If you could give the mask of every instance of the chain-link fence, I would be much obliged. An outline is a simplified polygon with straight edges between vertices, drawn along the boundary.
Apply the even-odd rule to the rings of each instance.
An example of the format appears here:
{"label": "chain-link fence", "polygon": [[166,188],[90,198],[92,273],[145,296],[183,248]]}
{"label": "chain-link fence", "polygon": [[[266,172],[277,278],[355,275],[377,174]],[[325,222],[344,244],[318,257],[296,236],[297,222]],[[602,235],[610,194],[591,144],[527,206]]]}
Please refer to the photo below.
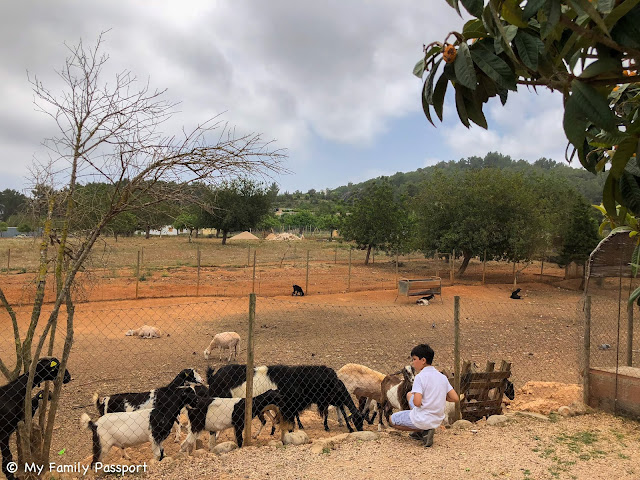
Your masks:
{"label": "chain-link fence", "polygon": [[[339,242],[266,242],[254,244],[232,244],[224,246],[207,242],[214,239],[204,239],[191,243],[182,238],[151,240],[144,246],[123,242],[96,248],[83,270],[79,272],[75,297],[78,302],[123,299],[213,296],[245,296],[252,292],[262,296],[291,295],[293,283],[299,285],[306,294],[324,294],[397,288],[397,281],[402,278],[441,277],[443,285],[524,282],[549,282],[563,279],[566,271],[554,264],[539,262],[517,263],[485,261],[481,258],[471,259],[463,276],[457,274],[462,261],[451,253],[428,256],[418,253],[396,256],[372,251],[368,265],[364,265],[367,252]],[[35,294],[32,285],[38,266],[37,249],[31,240],[16,241],[18,246],[0,250],[0,275],[7,298],[14,303],[31,304]],[[55,295],[55,281],[50,278],[44,301],[52,301]]]}
{"label": "chain-link fence", "polygon": [[[235,397],[213,401],[208,396],[227,397],[243,395],[246,371],[244,365],[251,356],[255,366],[269,365],[269,369],[255,369],[252,412],[262,414],[267,425],[255,441],[262,444],[273,439],[269,421],[302,424],[311,439],[355,429],[376,429],[377,425],[362,424],[359,408],[371,391],[359,383],[362,377],[348,377],[342,369],[347,364],[363,365],[383,376],[396,373],[408,364],[411,347],[426,342],[435,350],[435,367],[454,371],[454,311],[451,297],[425,306],[415,304],[334,306],[258,297],[255,309],[252,356],[248,350],[249,301],[245,298],[203,300],[180,304],[168,304],[168,300],[158,300],[155,307],[137,308],[122,302],[101,310],[84,303],[76,308],[74,344],[68,367],[73,380],[64,386],[53,439],[53,452],[61,452],[63,462],[88,461],[98,444],[106,459],[117,460],[119,453],[106,451],[110,443],[132,445],[127,451],[133,462],[144,462],[160,452],[149,443],[149,435],[160,437],[166,455],[197,446],[199,432],[221,431],[218,440],[239,442],[244,426],[245,401]],[[488,360],[499,362],[504,359],[512,363],[512,380],[517,388],[531,380],[581,383],[580,368],[583,326],[581,304],[547,304],[541,299],[493,303],[462,297],[460,301],[460,358],[483,365]],[[0,356],[11,359],[13,332],[9,321],[0,324]],[[338,425],[335,415],[316,415],[342,407],[351,427]],[[232,337],[222,339],[223,350],[212,340],[220,332],[237,332],[240,338],[237,350]],[[61,352],[64,326],[60,327],[55,351]],[[182,429],[177,443],[174,422],[181,417]],[[179,389],[201,379],[206,386]],[[228,366],[229,356],[242,367]],[[256,419],[252,428],[254,435],[261,423]]]}

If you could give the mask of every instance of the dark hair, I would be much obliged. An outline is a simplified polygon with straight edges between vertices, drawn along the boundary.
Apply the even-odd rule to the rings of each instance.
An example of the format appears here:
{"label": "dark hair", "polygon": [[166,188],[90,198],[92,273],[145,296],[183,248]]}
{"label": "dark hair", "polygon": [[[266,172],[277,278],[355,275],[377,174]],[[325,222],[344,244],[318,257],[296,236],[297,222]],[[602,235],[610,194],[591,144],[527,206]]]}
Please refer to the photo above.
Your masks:
{"label": "dark hair", "polygon": [[434,350],[427,344],[420,344],[416,346],[411,350],[411,356],[415,356],[420,359],[425,357],[427,364],[431,365],[433,363],[434,355]]}

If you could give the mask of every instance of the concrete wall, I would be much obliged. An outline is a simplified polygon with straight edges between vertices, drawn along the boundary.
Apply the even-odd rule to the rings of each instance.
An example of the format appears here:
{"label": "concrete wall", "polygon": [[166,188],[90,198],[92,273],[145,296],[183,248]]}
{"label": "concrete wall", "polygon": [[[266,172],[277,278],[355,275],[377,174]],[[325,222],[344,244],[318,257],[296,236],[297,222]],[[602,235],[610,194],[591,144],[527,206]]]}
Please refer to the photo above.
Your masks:
{"label": "concrete wall", "polygon": [[[640,419],[640,368],[630,367],[619,367],[618,371],[617,388],[617,413],[634,417]],[[616,387],[616,377],[615,368],[610,368],[602,369],[590,368],[589,373],[590,390],[588,402],[590,406],[613,414],[615,409]]]}

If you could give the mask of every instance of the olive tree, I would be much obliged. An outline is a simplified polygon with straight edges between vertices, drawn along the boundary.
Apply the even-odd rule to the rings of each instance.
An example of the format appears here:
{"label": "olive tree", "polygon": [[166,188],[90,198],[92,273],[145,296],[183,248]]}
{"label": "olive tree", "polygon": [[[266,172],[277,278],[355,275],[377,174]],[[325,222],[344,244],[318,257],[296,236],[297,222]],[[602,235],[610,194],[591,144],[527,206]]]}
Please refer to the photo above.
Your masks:
{"label": "olive tree", "polygon": [[[92,249],[107,226],[121,213],[149,208],[161,202],[180,200],[186,185],[196,182],[215,183],[242,175],[268,175],[281,170],[282,152],[256,134],[238,135],[217,117],[176,135],[163,132],[162,127],[175,113],[175,105],[164,99],[164,91],[152,89],[148,83],[141,85],[130,71],[124,71],[107,80],[105,70],[109,57],[102,52],[103,40],[101,34],[94,46],[86,47],[82,42],[68,47],[68,56],[58,74],[65,84],[61,92],[50,91],[37,76],[29,76],[37,109],[49,117],[57,127],[57,135],[46,140],[50,153],[47,163],[35,164],[33,169],[36,185],[47,185],[46,201],[33,205],[41,222],[42,238],[39,248],[39,265],[34,283],[35,297],[26,331],[21,330],[16,312],[0,287],[0,303],[10,318],[14,333],[15,359],[0,358],[0,371],[9,381],[28,371],[29,379],[25,400],[24,421],[18,426],[20,463],[47,464],[63,377],[61,373],[54,383],[52,400],[48,406],[46,393],[37,423],[31,416],[31,384],[39,356],[56,354],[60,360],[60,372],[64,372],[70,355],[74,336],[74,306],[73,287],[78,272],[89,257]],[[92,224],[70,237],[69,228],[75,214],[78,189],[82,182],[104,182],[111,186],[100,201],[106,204]],[[50,272],[55,283],[55,299],[48,314],[42,312],[45,288]],[[64,336],[62,352],[54,352],[55,335]],[[43,437],[33,442],[32,433],[39,422]]]}

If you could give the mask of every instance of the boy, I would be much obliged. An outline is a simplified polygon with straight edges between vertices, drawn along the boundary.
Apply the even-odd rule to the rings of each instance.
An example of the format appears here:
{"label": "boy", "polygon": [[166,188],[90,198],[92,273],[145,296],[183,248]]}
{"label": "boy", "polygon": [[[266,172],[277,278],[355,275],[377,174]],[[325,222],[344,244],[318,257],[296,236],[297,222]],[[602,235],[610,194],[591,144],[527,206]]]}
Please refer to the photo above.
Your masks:
{"label": "boy", "polygon": [[428,344],[419,344],[411,350],[411,364],[417,373],[411,390],[407,395],[407,400],[411,409],[394,413],[391,417],[391,426],[399,430],[412,431],[411,438],[422,440],[425,447],[430,447],[433,443],[434,429],[440,425],[444,419],[446,401],[459,402],[459,397],[445,376],[439,372],[432,366],[434,355],[433,349]]}

